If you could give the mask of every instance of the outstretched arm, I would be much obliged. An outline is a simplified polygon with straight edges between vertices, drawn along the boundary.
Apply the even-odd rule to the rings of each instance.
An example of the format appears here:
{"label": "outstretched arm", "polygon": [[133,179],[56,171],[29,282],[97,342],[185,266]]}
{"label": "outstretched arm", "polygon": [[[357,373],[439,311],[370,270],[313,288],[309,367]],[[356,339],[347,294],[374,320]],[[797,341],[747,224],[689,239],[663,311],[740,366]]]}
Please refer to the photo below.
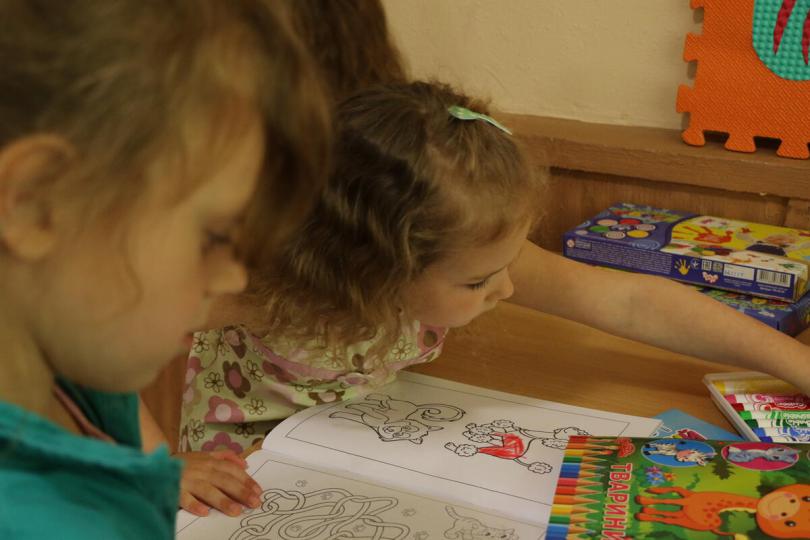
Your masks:
{"label": "outstretched arm", "polygon": [[527,241],[519,257],[509,269],[516,289],[511,302],[586,324],[612,334],[640,341],[683,354],[769,373],[794,384],[806,393],[810,393],[810,348],[791,338],[688,287],[668,279],[625,272],[612,271],[579,263],[549,252]]}
{"label": "outstretched arm", "polygon": [[[183,463],[180,491],[180,506],[191,513],[202,516],[207,515],[211,506],[231,516],[240,515],[243,505],[255,508],[260,504],[259,497],[262,488],[245,472],[246,462],[232,451],[216,451],[214,452],[188,452],[175,454]],[[167,439],[143,401],[139,397],[139,411],[143,451],[150,452],[162,444],[167,443]]]}

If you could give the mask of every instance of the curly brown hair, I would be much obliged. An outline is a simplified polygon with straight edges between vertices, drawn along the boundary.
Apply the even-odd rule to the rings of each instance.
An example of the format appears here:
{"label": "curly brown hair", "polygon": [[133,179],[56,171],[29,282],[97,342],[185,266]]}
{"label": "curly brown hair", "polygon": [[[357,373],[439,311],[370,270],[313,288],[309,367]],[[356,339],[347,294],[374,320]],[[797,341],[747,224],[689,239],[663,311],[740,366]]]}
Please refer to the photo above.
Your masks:
{"label": "curly brown hair", "polygon": [[[143,193],[149,167],[160,160],[171,159],[182,167],[176,179],[178,199],[187,194],[249,125],[245,118],[257,109],[262,114],[266,132],[265,177],[256,196],[266,200],[262,229],[265,249],[273,251],[279,235],[266,233],[283,229],[282,224],[309,208],[324,176],[330,131],[327,104],[311,62],[274,0],[79,0],[54,2],[47,0],[10,0],[0,3],[0,60],[0,145],[38,133],[58,134],[75,150],[68,163],[54,171],[47,194],[62,205],[73,205],[85,224],[102,218],[115,226]],[[208,160],[189,160],[189,134],[208,136]]]}
{"label": "curly brown hair", "polygon": [[283,249],[280,270],[269,281],[274,285],[262,293],[269,312],[270,334],[317,341],[325,347],[341,350],[356,341],[381,337],[372,360],[378,363],[399,335],[403,321],[404,287],[450,251],[497,241],[534,218],[543,181],[532,172],[514,138],[486,122],[456,120],[447,111],[454,104],[487,114],[487,105],[437,82],[415,82],[407,84],[387,85],[362,91],[338,107],[335,165],[327,186],[306,222]]}

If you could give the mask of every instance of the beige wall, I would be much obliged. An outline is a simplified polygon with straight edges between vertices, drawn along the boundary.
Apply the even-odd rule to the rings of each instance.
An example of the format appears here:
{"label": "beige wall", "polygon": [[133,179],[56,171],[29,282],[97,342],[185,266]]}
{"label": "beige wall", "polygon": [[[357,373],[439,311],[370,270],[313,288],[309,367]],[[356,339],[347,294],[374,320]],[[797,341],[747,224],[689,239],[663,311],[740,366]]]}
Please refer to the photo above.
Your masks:
{"label": "beige wall", "polygon": [[393,34],[415,77],[434,76],[463,86],[468,92],[492,98],[495,106],[508,112],[525,113],[605,123],[680,128],[682,117],[673,110],[678,83],[687,82],[687,64],[682,61],[683,36],[689,31],[700,33],[700,25],[686,0],[383,0]]}

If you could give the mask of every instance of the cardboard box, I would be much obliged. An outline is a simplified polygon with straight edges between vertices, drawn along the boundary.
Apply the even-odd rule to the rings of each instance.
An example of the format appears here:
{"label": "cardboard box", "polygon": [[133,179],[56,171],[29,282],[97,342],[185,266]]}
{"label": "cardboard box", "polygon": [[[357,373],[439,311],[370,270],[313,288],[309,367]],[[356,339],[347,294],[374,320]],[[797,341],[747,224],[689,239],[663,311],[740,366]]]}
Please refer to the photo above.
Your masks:
{"label": "cardboard box", "polygon": [[795,336],[805,329],[810,325],[810,292],[794,303],[788,303],[783,301],[766,298],[756,297],[750,295],[706,287],[697,286],[698,291],[717,300],[790,336]]}
{"label": "cardboard box", "polygon": [[596,265],[668,277],[688,283],[790,302],[798,301],[807,291],[810,250],[810,231],[805,231],[625,203],[618,203],[566,233],[563,239],[563,254],[569,258]]}

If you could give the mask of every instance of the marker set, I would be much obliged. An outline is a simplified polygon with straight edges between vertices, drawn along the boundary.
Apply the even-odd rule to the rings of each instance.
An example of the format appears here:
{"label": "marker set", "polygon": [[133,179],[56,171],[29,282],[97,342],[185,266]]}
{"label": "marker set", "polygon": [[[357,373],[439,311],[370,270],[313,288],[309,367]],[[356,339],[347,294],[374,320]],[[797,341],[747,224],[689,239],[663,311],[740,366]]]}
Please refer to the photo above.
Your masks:
{"label": "marker set", "polygon": [[708,386],[713,400],[723,413],[745,438],[756,441],[784,443],[810,443],[810,397],[802,394],[794,387],[782,381],[757,372],[708,374],[704,379],[704,383]]}

